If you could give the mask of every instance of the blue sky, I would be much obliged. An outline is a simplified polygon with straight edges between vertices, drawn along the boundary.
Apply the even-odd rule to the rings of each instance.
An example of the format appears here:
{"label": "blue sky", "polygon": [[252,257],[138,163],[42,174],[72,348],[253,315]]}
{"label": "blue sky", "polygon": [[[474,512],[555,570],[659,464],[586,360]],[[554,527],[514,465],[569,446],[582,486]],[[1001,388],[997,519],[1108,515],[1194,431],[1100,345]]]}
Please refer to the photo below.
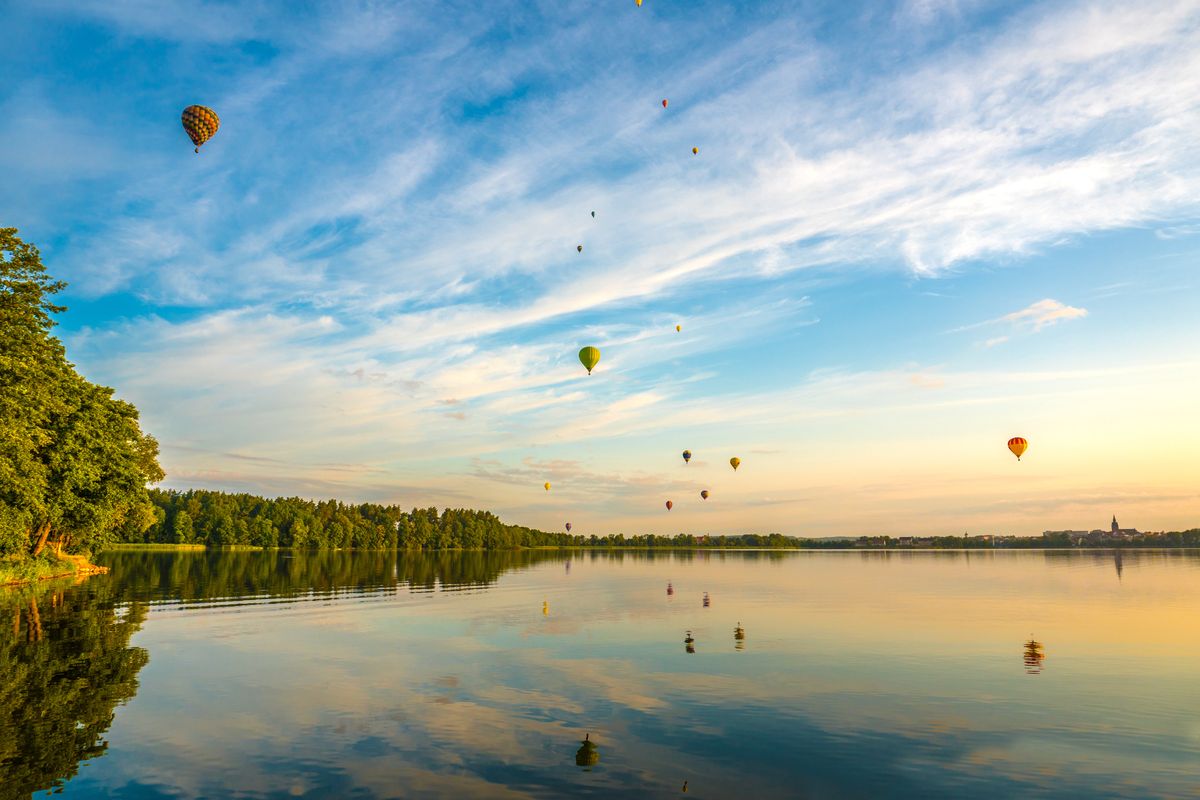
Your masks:
{"label": "blue sky", "polygon": [[[40,245],[51,272],[70,281],[61,332],[81,370],[136,403],[162,446],[168,485],[494,509],[507,519],[552,529],[571,519],[582,532],[779,531],[792,534],[1010,532],[1099,525],[1116,512],[1125,524],[1155,529],[1195,525],[1200,516],[1196,269],[1200,231],[1200,2],[1005,4],[947,0],[883,3],[561,2],[297,4],[186,2],[49,2],[0,8],[8,45],[0,55],[0,221]],[[192,102],[212,106],[223,120],[218,135],[195,156],[177,117]],[[595,375],[586,377],[574,354],[587,343],[605,353]],[[1012,434],[1032,441],[1020,465],[1003,448]]]}

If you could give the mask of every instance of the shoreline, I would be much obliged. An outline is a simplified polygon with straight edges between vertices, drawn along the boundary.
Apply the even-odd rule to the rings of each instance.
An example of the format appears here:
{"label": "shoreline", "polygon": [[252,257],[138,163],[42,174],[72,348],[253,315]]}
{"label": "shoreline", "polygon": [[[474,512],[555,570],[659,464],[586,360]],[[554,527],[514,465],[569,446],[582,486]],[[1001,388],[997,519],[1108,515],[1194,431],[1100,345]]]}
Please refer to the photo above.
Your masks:
{"label": "shoreline", "polygon": [[99,574],[107,574],[110,568],[92,564],[87,556],[63,554],[49,559],[42,558],[11,562],[0,562],[0,588],[17,587],[62,578],[83,578]]}

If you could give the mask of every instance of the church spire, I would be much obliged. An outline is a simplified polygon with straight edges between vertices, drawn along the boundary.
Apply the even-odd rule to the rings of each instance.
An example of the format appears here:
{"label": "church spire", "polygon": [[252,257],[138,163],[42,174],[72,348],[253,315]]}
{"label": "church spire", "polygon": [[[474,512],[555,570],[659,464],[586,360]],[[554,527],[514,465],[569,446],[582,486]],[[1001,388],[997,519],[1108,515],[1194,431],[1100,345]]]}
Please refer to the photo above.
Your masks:
{"label": "church spire", "polygon": [[1112,519],[1112,524],[1111,528],[1113,532],[1117,532],[1119,530],[1119,526],[1115,514]]}

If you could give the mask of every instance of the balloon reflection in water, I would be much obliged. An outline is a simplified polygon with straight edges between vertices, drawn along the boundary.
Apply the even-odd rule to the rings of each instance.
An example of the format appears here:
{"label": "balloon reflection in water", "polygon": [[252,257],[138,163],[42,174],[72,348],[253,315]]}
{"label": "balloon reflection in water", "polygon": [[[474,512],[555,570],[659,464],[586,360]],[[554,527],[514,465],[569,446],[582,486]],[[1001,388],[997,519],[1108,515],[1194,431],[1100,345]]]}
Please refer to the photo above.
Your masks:
{"label": "balloon reflection in water", "polygon": [[590,742],[590,734],[589,732],[581,743],[581,747],[577,751],[575,757],[576,764],[586,770],[599,762],[600,758],[597,746]]}
{"label": "balloon reflection in water", "polygon": [[688,630],[684,639],[686,653],[693,654],[696,652],[694,644],[695,640],[690,630]]}
{"label": "balloon reflection in water", "polygon": [[1045,655],[1042,644],[1031,638],[1031,640],[1024,645],[1024,659],[1025,671],[1029,674],[1037,674],[1042,671]]}
{"label": "balloon reflection in water", "polygon": [[710,598],[708,592],[705,592],[703,598],[703,607],[708,608],[710,605]]}
{"label": "balloon reflection in water", "polygon": [[673,596],[674,592],[673,586],[669,581],[666,591],[667,596],[669,597]]}
{"label": "balloon reflection in water", "polygon": [[734,630],[735,650],[742,651],[745,649],[745,638],[746,638],[744,629],[739,621]]}

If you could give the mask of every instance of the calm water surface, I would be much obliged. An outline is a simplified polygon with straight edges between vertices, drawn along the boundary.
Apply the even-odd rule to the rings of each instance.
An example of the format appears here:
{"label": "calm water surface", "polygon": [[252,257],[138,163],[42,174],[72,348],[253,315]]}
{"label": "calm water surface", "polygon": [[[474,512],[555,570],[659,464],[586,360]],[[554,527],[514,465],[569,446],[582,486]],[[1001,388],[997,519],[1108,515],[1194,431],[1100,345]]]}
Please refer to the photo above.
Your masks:
{"label": "calm water surface", "polygon": [[[0,592],[0,798],[42,797],[47,790],[78,798],[673,797],[721,798],[814,797],[1194,797],[1200,793],[1200,562],[1197,553],[945,553],[449,554],[445,555],[114,552],[100,557],[113,574],[79,583]],[[1031,636],[1043,644],[1041,658],[1026,651]]]}

